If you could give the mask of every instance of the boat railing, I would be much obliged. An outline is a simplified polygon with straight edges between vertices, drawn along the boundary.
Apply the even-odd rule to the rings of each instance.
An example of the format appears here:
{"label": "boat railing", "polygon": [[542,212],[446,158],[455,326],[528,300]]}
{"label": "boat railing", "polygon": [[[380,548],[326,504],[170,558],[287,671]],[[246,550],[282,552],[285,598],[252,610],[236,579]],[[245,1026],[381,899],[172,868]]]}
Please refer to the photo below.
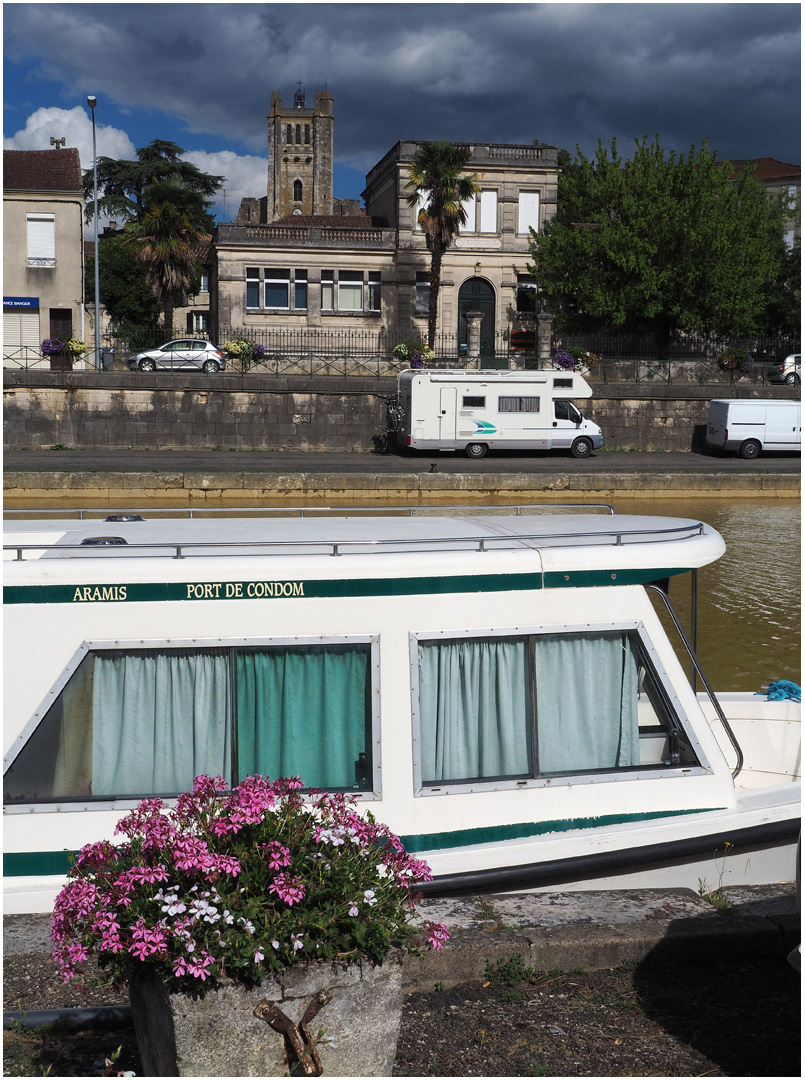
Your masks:
{"label": "boat railing", "polygon": [[743,752],[711,685],[702,668],[695,651],[667,594],[661,587],[648,583],[645,588],[660,597],[677,631],[694,668],[736,754],[737,761],[732,773],[734,779],[743,769]]}
{"label": "boat railing", "polygon": [[70,552],[73,557],[99,557],[103,548],[103,555],[115,557],[151,551],[154,557],[181,559],[194,556],[211,557],[322,554],[338,557],[351,552],[363,555],[403,548],[413,550],[465,550],[484,553],[496,548],[520,547],[524,543],[555,547],[562,541],[573,541],[572,547],[584,546],[583,541],[590,540],[597,546],[623,546],[629,543],[642,544],[685,540],[702,534],[706,526],[700,522],[687,522],[679,525],[662,528],[622,528],[609,531],[575,530],[568,532],[505,533],[479,536],[406,537],[383,539],[328,539],[302,538],[249,541],[185,541],[156,540],[145,543],[96,545],[48,543],[21,543],[4,545],[3,552],[15,552],[14,561],[25,561],[25,552]]}

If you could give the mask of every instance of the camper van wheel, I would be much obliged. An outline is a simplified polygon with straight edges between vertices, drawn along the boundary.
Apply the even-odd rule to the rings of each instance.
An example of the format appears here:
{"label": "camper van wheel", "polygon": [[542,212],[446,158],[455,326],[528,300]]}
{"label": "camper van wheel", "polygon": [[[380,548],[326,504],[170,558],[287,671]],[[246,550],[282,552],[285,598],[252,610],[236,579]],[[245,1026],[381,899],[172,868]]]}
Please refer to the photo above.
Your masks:
{"label": "camper van wheel", "polygon": [[754,459],[759,456],[761,449],[760,443],[755,440],[747,440],[741,445],[739,453],[741,458],[748,459]]}
{"label": "camper van wheel", "polygon": [[577,458],[584,458],[589,457],[593,449],[592,442],[587,438],[583,437],[575,440],[572,445],[571,450],[573,456]]}
{"label": "camper van wheel", "polygon": [[465,452],[468,457],[479,459],[484,457],[488,450],[487,445],[482,443],[470,443],[465,447]]}

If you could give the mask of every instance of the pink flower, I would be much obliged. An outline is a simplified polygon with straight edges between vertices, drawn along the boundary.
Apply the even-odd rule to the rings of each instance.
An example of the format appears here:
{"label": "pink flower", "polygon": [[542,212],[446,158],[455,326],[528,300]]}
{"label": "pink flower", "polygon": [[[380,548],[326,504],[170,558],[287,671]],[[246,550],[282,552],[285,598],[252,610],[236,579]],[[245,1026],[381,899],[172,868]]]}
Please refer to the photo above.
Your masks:
{"label": "pink flower", "polygon": [[290,866],[292,861],[289,850],[277,841],[270,841],[269,843],[261,845],[262,850],[271,870],[278,870],[284,867]]}
{"label": "pink flower", "polygon": [[426,926],[428,943],[436,950],[441,950],[446,942],[449,940],[450,934],[445,925],[427,921]]}
{"label": "pink flower", "polygon": [[297,878],[292,878],[288,875],[283,873],[276,876],[274,880],[269,887],[269,892],[273,893],[285,902],[290,906],[301,901],[305,895],[305,889],[303,883]]}

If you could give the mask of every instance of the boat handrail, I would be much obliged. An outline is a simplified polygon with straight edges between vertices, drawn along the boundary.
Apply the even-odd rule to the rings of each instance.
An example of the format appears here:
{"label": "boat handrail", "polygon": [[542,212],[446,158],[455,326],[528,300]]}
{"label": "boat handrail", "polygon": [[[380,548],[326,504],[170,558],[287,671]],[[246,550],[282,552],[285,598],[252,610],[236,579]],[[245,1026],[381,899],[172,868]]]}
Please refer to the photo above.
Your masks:
{"label": "boat handrail", "polygon": [[29,520],[39,520],[60,516],[75,516],[79,520],[105,520],[104,516],[146,514],[150,516],[169,515],[178,519],[192,519],[213,516],[257,515],[299,517],[320,514],[380,514],[391,517],[429,516],[449,510],[454,517],[473,511],[484,511],[490,514],[522,516],[524,511],[541,510],[601,510],[615,516],[614,506],[607,503],[550,502],[521,504],[480,504],[466,505],[452,504],[406,505],[396,506],[385,504],[381,506],[355,505],[333,506],[288,506],[266,507],[254,506],[232,507],[160,507],[103,509],[86,507],[82,508],[3,508],[3,519],[9,519],[25,515],[35,515]]}
{"label": "boat handrail", "polygon": [[645,588],[657,594],[662,600],[668,612],[708,697],[711,702],[728,738],[736,753],[737,759],[736,767],[731,771],[734,779],[743,769],[743,752],[711,685],[705,675],[694,649],[683,628],[676,612],[666,592],[657,585],[647,584]]}
{"label": "boat handrail", "polygon": [[[293,539],[246,541],[227,541],[217,540],[178,542],[164,539],[149,542],[109,546],[117,557],[135,551],[155,551],[154,557],[186,558],[188,552],[213,557],[230,557],[235,551],[240,555],[252,553],[243,549],[258,549],[252,554],[259,555],[301,553],[299,549],[317,549],[307,554],[320,554],[329,552],[330,556],[341,556],[345,549],[360,549],[359,554],[367,554],[366,548],[382,549],[393,547],[424,548],[431,550],[457,544],[479,553],[487,552],[492,544],[511,546],[529,542],[594,539],[599,545],[624,546],[624,538],[633,538],[632,542],[641,544],[683,540],[702,534],[705,526],[702,522],[687,522],[682,525],[663,528],[617,529],[602,532],[577,530],[563,533],[543,533],[429,537],[381,539]],[[14,561],[25,561],[23,552],[71,551],[77,557],[98,557],[98,545],[34,543],[4,545],[2,550],[17,552]],[[159,554],[172,550],[172,555]]]}

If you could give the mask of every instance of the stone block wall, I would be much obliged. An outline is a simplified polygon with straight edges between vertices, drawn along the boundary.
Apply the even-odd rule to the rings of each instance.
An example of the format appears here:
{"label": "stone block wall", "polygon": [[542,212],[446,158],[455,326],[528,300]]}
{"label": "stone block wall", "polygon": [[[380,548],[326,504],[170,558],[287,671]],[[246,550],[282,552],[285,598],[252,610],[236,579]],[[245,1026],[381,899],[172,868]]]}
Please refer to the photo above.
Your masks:
{"label": "stone block wall", "polygon": [[[43,372],[5,371],[4,376],[4,446],[9,449],[90,448],[129,449],[226,449],[371,451],[386,428],[385,399],[397,392],[394,378],[225,376],[212,377],[191,373]],[[702,449],[708,404],[712,397],[799,398],[799,387],[666,385],[593,383],[593,399],[578,403],[583,413],[599,424],[604,432],[604,449],[666,451]]]}

